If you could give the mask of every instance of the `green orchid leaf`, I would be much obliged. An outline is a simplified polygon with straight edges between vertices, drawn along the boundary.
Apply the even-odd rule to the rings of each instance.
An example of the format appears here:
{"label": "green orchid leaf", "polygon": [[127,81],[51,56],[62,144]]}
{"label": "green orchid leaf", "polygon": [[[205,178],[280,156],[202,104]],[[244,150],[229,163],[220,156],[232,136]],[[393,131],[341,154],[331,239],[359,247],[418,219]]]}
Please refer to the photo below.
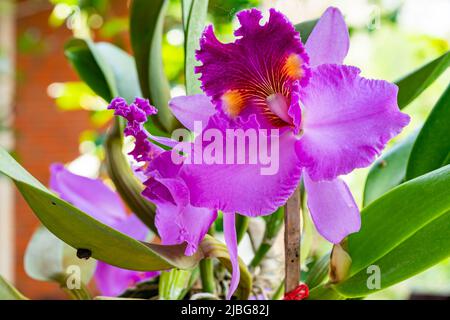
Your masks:
{"label": "green orchid leaf", "polygon": [[130,270],[145,271],[165,270],[174,267],[185,269],[193,268],[202,257],[200,253],[189,257],[184,255],[185,245],[166,246],[144,243],[131,238],[101,223],[53,194],[48,190],[15,161],[4,149],[0,148],[0,172],[12,179],[30,207],[46,228],[56,236],[72,247],[78,249],[85,249],[94,258],[115,266]]}
{"label": "green orchid leaf", "polygon": [[103,42],[95,43],[89,40],[75,38],[67,42],[65,46],[65,53],[67,57],[72,64],[82,80],[96,93],[108,102],[117,96],[121,96],[131,103],[135,97],[142,95],[139,86],[137,74],[133,57],[121,49],[111,44]]}
{"label": "green orchid leaf", "polygon": [[329,273],[330,258],[330,254],[326,254],[315,262],[311,269],[308,273],[307,277],[305,280],[305,282],[311,289],[316,287],[323,283],[327,278]]}
{"label": "green orchid leaf", "polygon": [[398,99],[398,104],[401,110],[407,106],[435,81],[450,65],[450,52],[446,52],[446,53],[434,60],[428,63],[396,82],[399,88]]}
{"label": "green orchid leaf", "polygon": [[76,250],[66,244],[51,233],[45,227],[41,226],[36,230],[27,246],[24,259],[24,265],[27,275],[34,279],[42,281],[54,281],[58,282],[71,272],[72,267],[77,267],[80,272],[81,280],[85,285],[89,282],[95,270],[96,264],[95,260],[91,259],[77,259]]}
{"label": "green orchid leaf", "polygon": [[331,285],[327,284],[323,284],[316,287],[311,290],[310,291],[307,300],[346,300],[346,297],[338,293]]}
{"label": "green orchid leaf", "polygon": [[164,71],[162,56],[162,42],[164,17],[168,1],[166,0],[133,0],[130,9],[130,29],[131,43],[135,58],[140,85],[144,97],[149,98],[152,104],[158,108],[157,121],[156,123],[160,129],[170,133],[177,126],[177,122],[168,108],[168,103],[170,99],[170,86]]}
{"label": "green orchid leaf", "polygon": [[306,43],[312,31],[317,23],[319,19],[315,19],[313,20],[309,20],[304,22],[298,23],[300,24],[295,25],[295,29],[300,33],[301,39],[303,43]]}
{"label": "green orchid leaf", "polygon": [[410,155],[406,172],[406,179],[412,179],[419,176],[448,164],[450,159],[450,84],[436,104],[420,132],[415,142]]}
{"label": "green orchid leaf", "polygon": [[136,97],[141,97],[142,95],[139,84],[138,76],[136,71],[134,58],[126,52],[119,48],[109,43],[103,42],[95,43],[95,47],[98,52],[98,54],[105,62],[109,67],[114,77],[115,89],[112,93],[117,92],[117,94],[125,99],[128,103],[132,103]]}
{"label": "green orchid leaf", "polygon": [[[369,271],[368,267],[374,265],[382,266],[381,273],[381,290],[393,284],[422,271],[441,260],[450,254],[450,243],[448,237],[448,212],[450,208],[449,188],[450,182],[450,165],[441,168],[400,185],[373,202],[361,211],[362,226],[360,231],[349,236],[344,247],[351,259],[351,265],[344,280],[334,286],[340,293],[349,297],[357,297],[373,292],[366,284],[369,274],[363,278],[362,274]],[[408,261],[408,268],[401,268],[397,266],[403,264],[403,260]],[[444,225],[447,229],[442,229]]]}
{"label": "green orchid leaf", "polygon": [[65,54],[68,59],[80,77],[92,90],[106,101],[110,101],[117,93],[114,88],[116,88],[113,73],[103,59],[98,54],[92,42],[88,40],[74,38],[68,41],[65,46]]}
{"label": "green orchid leaf", "polygon": [[0,300],[27,300],[29,299],[24,296],[13,286],[5,279],[0,275]]}
{"label": "green orchid leaf", "polygon": [[403,141],[395,146],[379,158],[372,166],[367,177],[364,190],[363,205],[364,207],[380,197],[382,195],[400,184],[405,180],[406,170],[410,153],[417,136],[417,134],[413,134]]}
{"label": "green orchid leaf", "polygon": [[[195,57],[195,52],[199,47],[199,40],[204,29],[207,16],[208,0],[192,0],[190,8],[188,14],[183,11],[183,17],[187,16],[187,22],[185,30],[185,68],[186,90],[188,95],[198,94],[202,93],[200,86],[199,76],[195,74],[194,69],[198,63]],[[187,3],[185,8],[189,8]]]}
{"label": "green orchid leaf", "polygon": [[[362,270],[336,287],[339,292],[348,297],[362,297],[383,289],[407,279],[416,274],[429,268],[450,256],[450,238],[447,233],[450,229],[450,211],[432,221],[420,229],[407,240],[403,242],[387,254],[371,264],[371,268]],[[372,280],[373,276],[379,276],[379,285],[378,288],[376,280]]]}

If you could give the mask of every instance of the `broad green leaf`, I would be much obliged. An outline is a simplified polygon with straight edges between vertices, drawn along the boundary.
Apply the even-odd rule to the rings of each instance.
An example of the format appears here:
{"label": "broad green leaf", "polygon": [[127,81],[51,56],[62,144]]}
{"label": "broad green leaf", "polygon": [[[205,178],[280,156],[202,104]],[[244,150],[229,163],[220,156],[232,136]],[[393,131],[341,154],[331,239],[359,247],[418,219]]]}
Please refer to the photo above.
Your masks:
{"label": "broad green leaf", "polygon": [[29,300],[24,296],[14,287],[0,275],[0,300]]}
{"label": "broad green leaf", "polygon": [[65,46],[65,54],[82,80],[97,94],[105,100],[110,101],[117,93],[115,81],[113,73],[105,62],[98,53],[93,43],[88,40],[74,38],[68,41]]}
{"label": "broad green leaf", "polygon": [[328,276],[329,270],[330,258],[330,254],[326,254],[321,258],[317,260],[311,268],[305,281],[305,282],[311,289],[316,287],[323,283]]}
{"label": "broad green leaf", "polygon": [[386,255],[371,264],[379,268],[380,272],[380,289],[369,289],[367,284],[368,278],[373,272],[373,270],[362,270],[336,287],[339,292],[348,297],[360,297],[368,295],[388,287],[413,276],[425,270],[450,256],[450,237],[448,233],[450,229],[450,211],[429,223],[412,235],[408,240],[403,242]]}
{"label": "broad green leaf", "polygon": [[303,43],[306,43],[311,33],[318,21],[318,19],[313,19],[315,20],[309,20],[295,25],[295,29],[300,33],[301,39]]}
{"label": "broad green leaf", "polygon": [[391,149],[378,159],[372,166],[366,180],[364,192],[363,203],[364,207],[371,203],[382,195],[398,185],[404,181],[409,157],[412,147],[417,136],[417,134],[413,134]]}
{"label": "broad green leaf", "polygon": [[13,180],[30,207],[48,230],[73,248],[90,250],[93,258],[100,260],[112,265],[127,269],[142,271],[163,270],[175,267],[186,269],[194,267],[201,258],[200,253],[190,257],[184,256],[185,245],[173,246],[166,246],[144,243],[131,238],[103,224],[57,197],[49,191],[14,160],[4,149],[0,148],[0,172],[8,176]]}
{"label": "broad green leaf", "polygon": [[449,163],[450,149],[450,84],[444,93],[436,104],[421,130],[413,146],[408,163],[406,174],[406,178],[409,180],[441,167]]}
{"label": "broad green leaf", "polygon": [[130,28],[131,42],[135,58],[141,89],[144,96],[148,98],[158,109],[157,117],[160,128],[170,133],[177,123],[168,108],[168,102],[170,98],[170,89],[168,80],[164,72],[162,56],[162,41],[164,17],[168,1],[166,0],[133,0],[131,5],[130,14]]}
{"label": "broad green leaf", "polygon": [[121,49],[111,44],[103,42],[95,43],[89,40],[81,39],[71,39],[65,46],[65,52],[67,56],[83,81],[96,93],[107,101],[111,101],[115,96],[121,96],[131,103],[135,97],[142,95],[140,91],[134,60],[130,55]]}
{"label": "broad green leaf", "polygon": [[450,65],[450,52],[446,52],[446,53],[409,74],[395,83],[399,86],[398,100],[398,104],[401,109],[405,107],[416,98],[438,78]]}
{"label": "broad green leaf", "polygon": [[138,76],[135,65],[134,58],[126,52],[119,48],[109,43],[103,42],[95,43],[95,47],[98,52],[98,54],[105,62],[109,67],[112,72],[116,86],[115,90],[119,96],[123,97],[129,104],[137,97],[141,97],[142,95],[139,84]]}
{"label": "broad green leaf", "polygon": [[[385,270],[394,270],[396,267],[388,263],[400,264],[393,258],[397,255],[409,260],[409,267],[403,271],[398,270],[395,275],[389,278],[390,284],[398,282],[416,273],[433,264],[444,255],[450,253],[450,248],[448,240],[448,229],[443,233],[437,233],[440,229],[432,226],[433,221],[439,221],[443,224],[443,217],[450,209],[449,187],[450,183],[450,165],[448,165],[400,185],[373,202],[361,212],[362,226],[360,231],[349,236],[347,240],[347,252],[353,260],[346,279],[335,287],[340,291],[343,285],[355,277],[359,277],[360,272],[365,272],[367,267],[382,260]],[[438,251],[429,248],[435,246],[434,240],[439,239],[439,246],[442,246],[436,256],[416,253],[408,248],[414,244],[417,251],[430,249],[430,253]],[[345,289],[346,295],[350,294],[350,289]],[[359,283],[358,289],[365,285]],[[407,253],[412,254],[406,258]],[[423,242],[418,242],[419,237]],[[359,292],[354,296],[360,296]]]}
{"label": "broad green leaf", "polygon": [[[198,63],[195,57],[195,52],[199,47],[199,41],[204,28],[207,15],[208,4],[209,0],[192,0],[191,8],[187,17],[187,24],[185,30],[185,68],[186,90],[188,95],[198,94],[202,93],[200,86],[200,82],[198,79],[198,75],[195,74],[194,68]],[[182,16],[186,16],[184,12]]]}
{"label": "broad green leaf", "polygon": [[331,285],[327,284],[323,284],[310,290],[309,295],[307,299],[310,300],[346,300],[346,297],[343,296],[336,291]]}
{"label": "broad green leaf", "polygon": [[96,266],[95,259],[90,259],[86,260],[77,258],[76,254],[76,250],[66,244],[51,233],[45,227],[41,226],[34,233],[28,245],[25,253],[24,262],[25,271],[31,278],[42,281],[54,281],[59,282],[67,276],[71,272],[70,268],[74,266],[79,267],[82,282],[86,284],[90,281]]}

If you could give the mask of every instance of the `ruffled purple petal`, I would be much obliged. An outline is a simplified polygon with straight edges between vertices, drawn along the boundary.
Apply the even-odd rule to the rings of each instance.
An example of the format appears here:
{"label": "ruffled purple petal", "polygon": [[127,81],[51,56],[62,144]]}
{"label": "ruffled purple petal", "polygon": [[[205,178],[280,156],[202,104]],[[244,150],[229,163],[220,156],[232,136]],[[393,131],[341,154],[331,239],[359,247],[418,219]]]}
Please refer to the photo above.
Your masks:
{"label": "ruffled purple petal", "polygon": [[359,231],[361,224],[360,213],[351,193],[346,184],[342,180],[338,178],[331,181],[314,182],[306,172],[304,178],[305,187],[307,194],[307,203],[314,223],[318,232],[326,239],[331,242],[336,244],[341,242],[347,235]]}
{"label": "ruffled purple petal", "polygon": [[202,241],[212,224],[217,219],[217,212],[206,208],[201,208],[190,205],[183,207],[178,206],[168,202],[158,202],[155,223],[163,244],[168,245],[172,245],[186,243],[187,245],[185,252],[186,255],[191,256],[197,251],[199,243]]}
{"label": "ruffled purple petal", "polygon": [[216,113],[214,106],[208,97],[202,94],[196,94],[198,95],[186,96],[182,96],[174,98],[169,102],[169,106],[172,112],[175,116],[186,128],[190,130],[194,130],[194,121],[200,121],[205,126],[206,126],[210,117]]}
{"label": "ruffled purple petal", "polygon": [[135,148],[128,154],[132,155],[135,160],[139,162],[148,162],[162,152],[162,149],[151,143],[148,139],[150,135],[145,129],[143,125],[147,121],[147,117],[156,114],[157,110],[155,107],[151,106],[148,100],[140,98],[136,98],[132,104],[128,105],[124,99],[120,97],[118,97],[112,100],[108,108],[114,110],[114,115],[123,117],[127,120],[127,124],[124,130],[124,134],[127,136],[133,136],[135,139]]}
{"label": "ruffled purple petal", "polygon": [[[273,9],[270,10],[270,16],[267,24],[261,25],[262,13],[256,9],[240,11],[237,15],[241,25],[235,32],[236,40],[232,43],[224,44],[217,39],[211,25],[205,29],[200,42],[200,49],[197,53],[197,59],[203,64],[196,68],[196,72],[201,74],[202,90],[209,96],[216,107],[232,118],[257,114],[267,119],[268,123],[280,127],[286,125],[286,119],[279,117],[288,111],[282,109],[288,107],[291,96],[291,84],[297,80],[303,86],[307,84],[309,75],[308,59],[299,36],[291,22],[282,14]],[[269,101],[276,100],[277,109],[271,109]]]}
{"label": "ruffled purple petal", "polygon": [[111,226],[127,218],[127,216],[125,208],[118,195],[109,188],[99,179],[92,179],[80,176],[72,173],[66,169],[63,164],[57,163],[51,165],[50,170],[50,188],[60,196],[60,197],[104,224]]}
{"label": "ruffled purple petal", "polygon": [[349,49],[349,32],[341,12],[337,8],[329,7],[319,20],[311,33],[305,45],[306,52],[307,52],[310,59],[311,68],[322,64],[342,64],[344,59],[346,56]]}
{"label": "ruffled purple petal", "polygon": [[195,253],[199,244],[208,231],[212,223],[217,217],[217,212],[211,209],[193,206],[190,202],[190,191],[186,185],[185,181],[178,175],[182,164],[175,164],[172,160],[172,153],[169,151],[163,153],[152,161],[147,171],[149,178],[144,184],[146,186],[143,195],[157,205],[155,223],[163,244],[170,245],[175,244],[188,243],[184,254],[191,255]]}
{"label": "ruffled purple petal", "polygon": [[[221,135],[209,142],[203,137],[203,148],[194,148],[194,153],[189,164],[185,162],[180,173],[190,191],[191,202],[194,206],[213,208],[227,212],[236,212],[249,216],[256,216],[269,214],[285,203],[297,186],[299,182],[301,171],[298,158],[295,151],[296,138],[292,131],[286,131],[278,136],[267,131],[265,135],[259,135],[259,147],[263,140],[267,142],[267,149],[272,158],[272,163],[262,161],[255,149],[249,148],[249,143],[239,147],[236,139],[227,135],[226,130],[232,128],[246,130],[253,129],[260,134],[258,123],[252,118],[238,125],[221,114],[216,114],[210,121],[204,132],[214,129]],[[206,153],[207,148],[218,141],[222,143],[225,152],[216,159],[222,162],[215,162]],[[199,164],[195,162],[196,157],[202,158],[202,154],[197,151],[203,151],[204,158]],[[226,149],[234,139],[234,152]],[[240,165],[237,154],[245,154]],[[274,138],[267,141],[267,134]],[[234,158],[226,158],[234,153]],[[251,161],[252,156],[256,156],[253,163]]]}
{"label": "ruffled purple petal", "polygon": [[301,164],[314,181],[323,180],[332,180],[338,176],[346,174],[357,168],[365,167],[371,164],[380,153],[390,139],[399,133],[409,123],[409,117],[399,111],[397,104],[397,87],[389,82],[378,80],[369,80],[359,76],[360,70],[354,67],[331,65],[321,65],[314,69],[310,83],[302,92],[302,128],[303,134],[296,147]]}
{"label": "ruffled purple petal", "polygon": [[240,272],[238,258],[238,248],[236,232],[235,221],[235,213],[223,212],[223,223],[225,240],[229,253],[230,259],[232,266],[232,276],[229,290],[226,297],[229,301],[237,288],[239,283],[240,277]]}

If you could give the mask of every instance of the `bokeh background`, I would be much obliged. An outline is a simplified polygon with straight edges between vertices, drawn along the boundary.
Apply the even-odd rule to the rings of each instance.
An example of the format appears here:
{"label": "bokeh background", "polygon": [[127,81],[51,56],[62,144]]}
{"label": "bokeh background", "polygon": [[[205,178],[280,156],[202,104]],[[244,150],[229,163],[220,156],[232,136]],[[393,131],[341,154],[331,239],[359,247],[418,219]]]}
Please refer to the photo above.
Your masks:
{"label": "bokeh background", "polygon": [[[128,33],[128,0],[0,0],[0,145],[12,151],[21,164],[42,182],[48,183],[49,165],[53,162],[67,163],[72,171],[86,176],[95,177],[104,173],[101,165],[103,136],[111,117],[111,112],[105,111],[106,103],[77,78],[64,56],[64,44],[71,36],[92,38],[96,41],[110,41],[130,52]],[[236,23],[234,16],[238,10],[253,7],[267,8],[275,7],[284,13],[295,23],[319,17],[328,6],[332,5],[341,9],[350,28],[351,40],[350,51],[345,63],[361,67],[363,76],[394,81],[416,68],[449,50],[450,32],[450,0],[342,0],[338,1],[316,0],[210,0],[208,21],[213,23],[222,40],[233,40],[232,31]],[[8,180],[0,176],[0,273],[15,284],[27,297],[38,299],[65,298],[56,285],[35,281],[26,275],[23,266],[23,255],[30,237],[38,225],[37,219]],[[180,0],[171,0],[166,19],[163,52],[164,66],[171,83],[173,96],[183,95],[183,35],[181,17]],[[424,295],[450,296],[450,261],[448,260],[415,277],[370,297],[372,299],[405,299]],[[412,124],[396,140],[419,128],[450,80],[449,70],[405,110],[413,119]],[[347,179],[356,198],[360,201],[367,169],[354,171]],[[331,247],[318,237],[314,250],[324,252]]]}

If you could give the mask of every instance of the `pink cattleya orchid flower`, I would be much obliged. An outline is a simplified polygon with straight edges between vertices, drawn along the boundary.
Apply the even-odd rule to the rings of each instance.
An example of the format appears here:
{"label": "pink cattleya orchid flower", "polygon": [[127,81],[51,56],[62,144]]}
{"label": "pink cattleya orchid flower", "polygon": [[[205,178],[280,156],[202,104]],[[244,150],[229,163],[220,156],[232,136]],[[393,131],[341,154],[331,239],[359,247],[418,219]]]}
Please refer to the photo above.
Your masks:
{"label": "pink cattleya orchid flower", "polygon": [[[51,165],[50,188],[63,199],[88,214],[95,219],[137,240],[145,241],[149,233],[148,229],[134,214],[128,215],[118,195],[109,188],[99,179],[91,179],[74,174],[69,171],[61,164],[57,163]],[[159,274],[159,272],[141,272],[122,269],[108,264],[101,261],[98,261],[94,276],[96,284],[101,294],[107,296],[118,296],[128,288],[132,287],[139,282],[151,279]]]}
{"label": "pink cattleya orchid flower", "polygon": [[261,175],[262,164],[236,163],[195,163],[184,161],[175,165],[169,155],[170,151],[153,151],[157,148],[148,141],[148,137],[172,147],[172,143],[151,136],[141,127],[145,117],[157,111],[149,112],[149,105],[141,106],[142,99],[129,106],[120,98],[114,100],[109,107],[129,121],[125,134],[136,136],[135,158],[151,163],[148,154],[157,154],[159,165],[144,165],[148,179],[144,195],[157,204],[162,218],[157,219],[163,242],[167,239],[174,243],[188,242],[193,250],[215,218],[216,210],[223,210],[225,236],[234,268],[229,297],[237,287],[239,275],[234,217],[236,212],[250,217],[270,214],[285,203],[297,187],[303,175],[311,215],[319,233],[332,243],[338,243],[348,235],[361,229],[359,210],[347,186],[340,177],[358,168],[369,166],[391,138],[398,134],[409,121],[409,117],[399,111],[397,104],[397,87],[389,82],[362,78],[358,68],[342,64],[349,48],[349,34],[342,15],[337,8],[329,8],[320,19],[304,46],[294,27],[284,15],[272,9],[267,23],[261,24],[262,13],[255,9],[243,11],[237,14],[241,26],[235,31],[236,39],[233,43],[222,43],[217,39],[211,26],[206,28],[201,39],[197,59],[203,64],[195,69],[201,76],[203,94],[172,99],[170,106],[174,114],[187,129],[194,130],[196,121],[203,123],[203,130],[195,141],[204,149],[215,142],[203,139],[203,134],[211,130],[221,133],[222,145],[227,143],[227,130],[275,130],[279,136],[279,170],[273,175]]}

